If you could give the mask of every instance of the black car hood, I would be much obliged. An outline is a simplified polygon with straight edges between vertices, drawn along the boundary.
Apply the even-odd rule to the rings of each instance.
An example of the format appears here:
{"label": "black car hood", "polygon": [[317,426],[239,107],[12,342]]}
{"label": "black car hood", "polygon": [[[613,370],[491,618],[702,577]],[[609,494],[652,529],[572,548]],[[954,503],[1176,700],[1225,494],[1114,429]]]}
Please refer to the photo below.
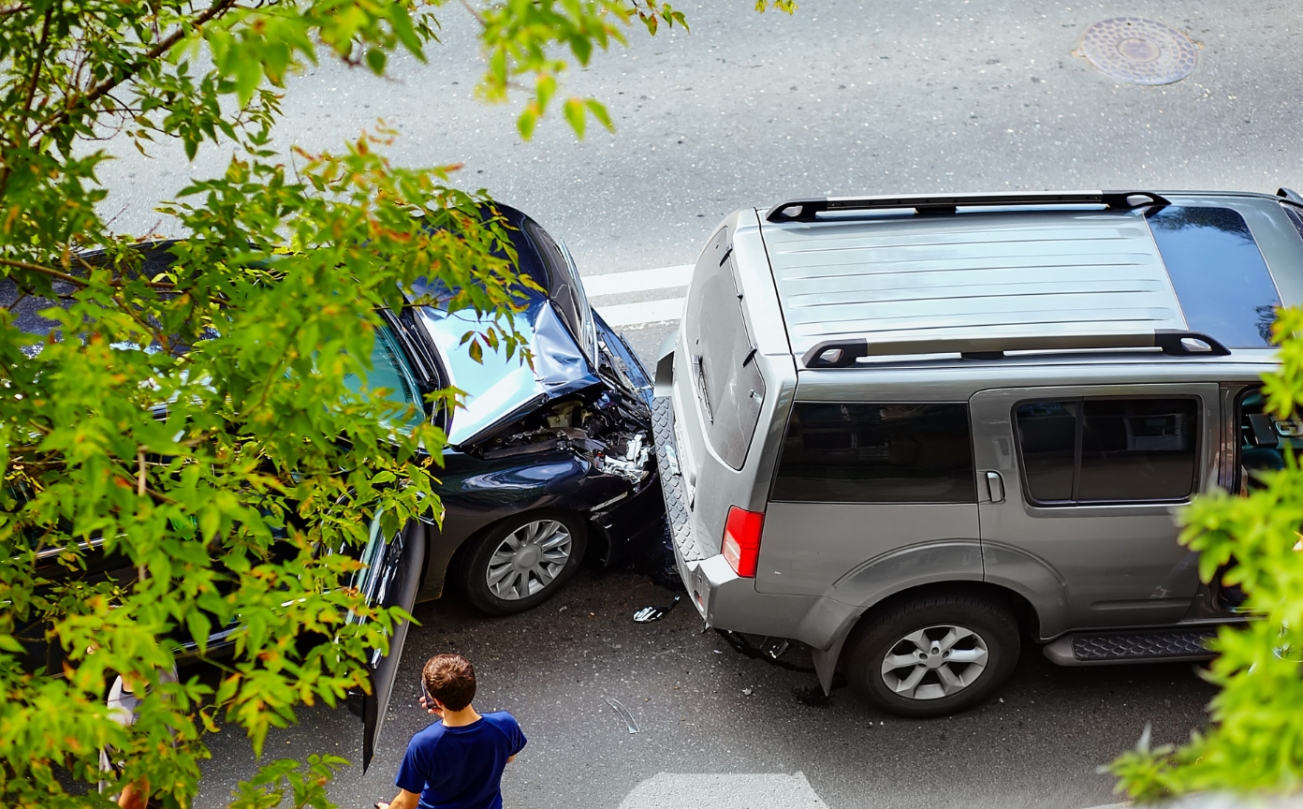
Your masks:
{"label": "black car hood", "polygon": [[507,359],[505,351],[485,350],[481,362],[474,361],[460,341],[467,332],[480,331],[492,323],[491,316],[479,317],[471,309],[450,313],[435,307],[421,307],[417,318],[438,348],[449,386],[462,391],[461,402],[452,415],[448,431],[448,442],[455,447],[471,445],[508,423],[554,399],[603,382],[548,299],[531,295],[524,310],[514,315],[514,326],[527,341],[533,357],[533,368],[517,355]]}

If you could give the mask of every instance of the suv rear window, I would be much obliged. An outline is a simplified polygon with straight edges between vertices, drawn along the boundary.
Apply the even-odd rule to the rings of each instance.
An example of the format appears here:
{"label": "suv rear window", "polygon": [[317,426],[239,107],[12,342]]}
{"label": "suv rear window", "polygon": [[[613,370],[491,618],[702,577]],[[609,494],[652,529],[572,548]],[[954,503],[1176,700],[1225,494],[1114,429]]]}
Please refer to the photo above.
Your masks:
{"label": "suv rear window", "polygon": [[1281,300],[1258,246],[1243,217],[1235,211],[1218,207],[1165,206],[1148,213],[1147,220],[1174,287],[1189,328],[1210,335],[1230,348],[1257,348],[1270,346],[1271,327]]}
{"label": "suv rear window", "polygon": [[756,350],[745,324],[734,274],[728,230],[723,228],[712,238],[695,267],[684,318],[691,389],[699,405],[707,438],[717,454],[732,468],[741,470],[756,428],[765,393],[765,383],[754,360]]}
{"label": "suv rear window", "polygon": [[778,501],[885,503],[973,503],[976,499],[967,404],[900,404],[796,403],[792,409],[771,499]]}
{"label": "suv rear window", "polygon": [[1027,495],[1031,501],[1052,505],[1057,504],[1183,500],[1195,490],[1198,440],[1198,401],[1192,398],[1172,399],[1075,399],[1021,403],[1015,409],[1015,419]]}

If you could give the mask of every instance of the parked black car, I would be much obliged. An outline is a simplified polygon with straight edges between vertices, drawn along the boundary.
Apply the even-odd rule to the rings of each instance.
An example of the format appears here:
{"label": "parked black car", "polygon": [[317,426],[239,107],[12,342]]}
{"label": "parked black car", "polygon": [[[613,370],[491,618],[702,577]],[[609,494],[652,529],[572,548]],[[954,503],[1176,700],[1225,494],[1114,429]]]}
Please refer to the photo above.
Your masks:
{"label": "parked black car", "polygon": [[532,607],[551,596],[574,572],[586,553],[605,566],[621,560],[644,538],[658,532],[663,509],[652,451],[650,413],[651,382],[626,344],[589,306],[576,270],[567,252],[531,219],[515,209],[498,206],[510,226],[521,272],[530,276],[546,292],[527,291],[524,309],[515,316],[515,328],[530,340],[534,366],[489,351],[479,363],[457,347],[464,334],[480,325],[472,311],[452,313],[431,306],[411,307],[391,318],[391,347],[377,344],[376,373],[398,361],[406,364],[397,373],[414,378],[424,374],[433,387],[454,387],[466,393],[461,407],[440,416],[449,441],[437,489],[445,509],[442,530],[429,526],[428,553],[417,601],[435,599],[452,583],[481,611],[503,615]]}
{"label": "parked black car", "polygon": [[[463,335],[481,325],[470,310],[451,313],[435,306],[415,305],[382,314],[387,324],[376,339],[370,385],[390,389],[395,399],[421,404],[425,419],[436,419],[449,438],[437,487],[444,511],[441,527],[431,515],[405,525],[392,537],[382,537],[373,525],[371,542],[361,552],[368,566],[353,583],[373,601],[410,610],[415,603],[440,598],[451,585],[484,613],[506,614],[528,609],[553,596],[587,558],[608,566],[626,557],[639,543],[659,538],[664,510],[651,441],[651,383],[627,344],[590,307],[570,254],[534,221],[516,209],[496,205],[508,226],[520,269],[544,290],[524,290],[523,309],[514,316],[516,330],[528,339],[533,365],[490,351],[477,363],[460,344]],[[373,693],[349,701],[366,725],[364,764],[368,762],[389,700],[406,632],[403,624],[391,640],[390,655],[372,658]],[[421,402],[421,391],[455,387],[465,394],[460,407],[447,411]],[[34,642],[28,664],[57,672],[56,650]],[[34,331],[48,331],[33,314],[50,303],[33,300],[20,307],[19,322]],[[88,575],[114,575],[112,559],[92,561]],[[408,300],[427,299],[431,288],[416,288]],[[220,645],[227,629],[215,633],[209,645]]]}

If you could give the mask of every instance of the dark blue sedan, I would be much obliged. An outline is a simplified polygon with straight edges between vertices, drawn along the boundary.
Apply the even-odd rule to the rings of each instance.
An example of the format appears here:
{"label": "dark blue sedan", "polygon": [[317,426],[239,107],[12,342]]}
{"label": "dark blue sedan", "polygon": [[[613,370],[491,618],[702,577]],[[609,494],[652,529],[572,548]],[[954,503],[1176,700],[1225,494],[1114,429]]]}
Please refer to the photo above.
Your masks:
{"label": "dark blue sedan", "polygon": [[460,345],[463,334],[486,326],[471,309],[451,313],[434,306],[415,306],[388,316],[389,330],[376,342],[371,386],[390,388],[398,400],[416,403],[422,389],[455,387],[466,395],[452,412],[426,412],[446,430],[449,442],[437,488],[444,511],[441,528],[431,519],[418,533],[424,542],[416,601],[436,599],[451,585],[485,613],[504,614],[525,610],[547,599],[571,577],[586,556],[608,566],[625,557],[638,544],[659,534],[662,512],[650,430],[651,383],[630,349],[588,304],[579,275],[567,251],[525,214],[505,206],[496,206],[506,220],[522,274],[530,276],[544,291],[528,290],[513,324],[532,350],[533,365],[487,350],[479,363]]}

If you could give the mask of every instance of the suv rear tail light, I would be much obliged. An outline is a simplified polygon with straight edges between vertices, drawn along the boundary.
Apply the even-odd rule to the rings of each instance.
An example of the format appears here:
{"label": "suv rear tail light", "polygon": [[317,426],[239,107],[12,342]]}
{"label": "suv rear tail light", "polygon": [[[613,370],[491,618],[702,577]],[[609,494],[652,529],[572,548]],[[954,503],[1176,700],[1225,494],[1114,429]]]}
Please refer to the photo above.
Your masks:
{"label": "suv rear tail light", "polygon": [[764,516],[764,512],[751,512],[734,506],[728,511],[722,546],[722,554],[739,577],[753,578],[756,573]]}

